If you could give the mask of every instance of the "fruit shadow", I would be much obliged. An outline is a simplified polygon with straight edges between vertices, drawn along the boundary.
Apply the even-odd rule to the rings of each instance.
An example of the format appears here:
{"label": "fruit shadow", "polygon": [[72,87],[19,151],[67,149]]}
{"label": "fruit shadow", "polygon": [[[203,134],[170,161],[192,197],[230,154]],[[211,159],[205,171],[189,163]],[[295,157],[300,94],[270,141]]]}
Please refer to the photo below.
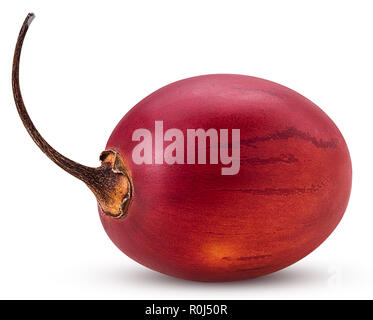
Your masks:
{"label": "fruit shadow", "polygon": [[305,287],[312,286],[327,287],[330,276],[327,266],[318,266],[301,265],[297,266],[292,266],[268,275],[260,277],[245,280],[226,282],[202,282],[186,280],[176,278],[161,274],[143,267],[126,270],[113,270],[110,276],[111,280],[117,283],[130,284],[147,287],[154,287],[161,286],[166,289],[184,288],[214,290],[221,288],[229,288],[233,289],[246,288],[256,289],[261,288],[283,288],[296,287],[300,286]]}

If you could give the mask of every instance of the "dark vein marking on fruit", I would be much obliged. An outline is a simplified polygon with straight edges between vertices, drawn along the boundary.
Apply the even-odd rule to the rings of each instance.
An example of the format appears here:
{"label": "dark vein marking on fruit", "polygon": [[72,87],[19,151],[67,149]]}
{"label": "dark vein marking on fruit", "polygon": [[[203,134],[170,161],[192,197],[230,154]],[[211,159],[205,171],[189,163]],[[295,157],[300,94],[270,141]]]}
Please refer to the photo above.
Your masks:
{"label": "dark vein marking on fruit", "polygon": [[258,260],[268,258],[272,256],[273,255],[259,255],[255,256],[245,256],[236,258],[230,257],[223,257],[222,260],[231,261],[245,261]]}
{"label": "dark vein marking on fruit", "polygon": [[246,146],[256,148],[255,144],[259,142],[265,142],[271,140],[287,140],[293,138],[298,138],[309,142],[313,144],[318,148],[336,148],[338,143],[337,139],[333,139],[326,141],[322,139],[318,139],[310,135],[309,133],[303,132],[294,127],[289,127],[282,131],[277,131],[274,133],[265,136],[246,139],[240,140],[241,144]]}
{"label": "dark vein marking on fruit", "polygon": [[116,218],[124,217],[126,215],[133,191],[132,183],[119,152],[112,150],[106,150],[100,155],[101,165],[99,168],[88,167],[75,162],[64,156],[50,146],[37,130],[27,112],[22,96],[19,81],[19,74],[20,58],[24,39],[30,25],[34,18],[34,14],[30,13],[26,18],[21,28],[17,41],[13,59],[12,80],[12,86],[15,103],[20,117],[26,129],[37,146],[57,165],[86,184],[95,195],[103,213]]}
{"label": "dark vein marking on fruit", "polygon": [[[228,233],[218,232],[206,231],[202,231],[203,233],[208,234],[219,236],[243,236],[252,235],[252,232],[242,233]],[[190,232],[194,232],[193,229],[192,231],[188,231]],[[198,233],[201,231],[195,231]]]}
{"label": "dark vein marking on fruit", "polygon": [[316,186],[315,185],[311,185],[311,187],[279,188],[275,188],[253,189],[224,189],[218,190],[216,191],[231,192],[238,192],[247,193],[255,195],[279,195],[284,196],[297,194],[301,194],[314,193],[318,191],[322,188],[321,184]]}
{"label": "dark vein marking on fruit", "polygon": [[249,268],[244,268],[233,270],[236,272],[240,272],[255,271],[259,271],[265,269],[269,268],[267,267],[269,266],[265,266],[261,267]]}
{"label": "dark vein marking on fruit", "polygon": [[256,157],[254,158],[249,158],[245,159],[245,158],[240,160],[241,164],[258,165],[275,164],[280,162],[287,163],[295,163],[300,161],[293,155],[291,154],[281,154],[281,155],[277,157],[261,158]]}

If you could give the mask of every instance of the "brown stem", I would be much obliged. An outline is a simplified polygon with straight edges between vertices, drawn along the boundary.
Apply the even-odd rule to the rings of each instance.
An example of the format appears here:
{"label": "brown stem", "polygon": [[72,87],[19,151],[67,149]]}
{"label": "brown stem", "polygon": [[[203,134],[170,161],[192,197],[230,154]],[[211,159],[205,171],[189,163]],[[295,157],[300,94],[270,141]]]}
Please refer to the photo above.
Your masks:
{"label": "brown stem", "polygon": [[23,101],[19,81],[19,69],[21,52],[25,36],[32,21],[35,17],[33,13],[29,13],[23,24],[18,37],[14,54],[12,74],[12,86],[15,103],[20,117],[26,129],[34,141],[43,152],[55,163],[70,174],[86,183],[95,195],[100,206],[103,212],[108,215],[119,218],[125,216],[132,196],[132,185],[120,154],[114,150],[108,150],[103,152],[100,157],[102,163],[100,167],[96,168],[88,167],[75,162],[62,155],[46,142],[35,127],[29,116]]}

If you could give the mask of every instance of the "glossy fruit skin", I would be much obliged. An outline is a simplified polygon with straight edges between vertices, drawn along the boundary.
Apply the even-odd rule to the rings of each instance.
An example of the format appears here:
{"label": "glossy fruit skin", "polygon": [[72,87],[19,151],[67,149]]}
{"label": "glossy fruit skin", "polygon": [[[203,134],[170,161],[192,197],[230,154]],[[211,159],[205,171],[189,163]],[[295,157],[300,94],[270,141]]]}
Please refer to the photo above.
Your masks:
{"label": "glossy fruit skin", "polygon": [[[100,213],[102,223],[109,237],[125,254],[145,266],[165,274],[185,279],[201,281],[231,281],[261,276],[289,266],[307,255],[322,243],[333,231],[341,219],[347,206],[351,188],[352,169],[348,148],[339,130],[327,115],[313,103],[296,92],[278,84],[262,79],[241,75],[217,74],[190,78],[173,83],[158,90],[144,99],[127,113],[114,130],[107,144],[107,149],[115,149],[121,153],[133,182],[134,194],[127,216],[122,219],[115,219]],[[154,120],[164,120],[164,129],[179,128],[185,133],[188,128],[240,129],[241,151],[241,166],[238,174],[229,176],[220,175],[221,164],[135,165],[131,159],[132,150],[138,142],[132,140],[132,132],[139,128],[146,128],[154,133]]]}

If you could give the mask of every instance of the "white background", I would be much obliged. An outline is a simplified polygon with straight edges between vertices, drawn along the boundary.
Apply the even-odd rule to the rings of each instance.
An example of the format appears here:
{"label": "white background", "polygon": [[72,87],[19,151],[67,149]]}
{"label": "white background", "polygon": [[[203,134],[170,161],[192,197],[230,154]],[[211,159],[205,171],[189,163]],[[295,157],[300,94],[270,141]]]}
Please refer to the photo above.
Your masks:
{"label": "white background", "polygon": [[[0,298],[25,298],[182,299],[373,298],[373,253],[372,126],[373,88],[372,1],[298,1],[218,1],[164,0],[150,1],[2,1],[0,5],[0,133],[1,137]],[[350,149],[354,171],[352,196],[344,218],[330,238],[312,254],[289,268],[268,276],[252,280],[229,283],[198,283],[171,278],[146,269],[122,254],[111,242],[101,226],[94,197],[84,185],[50,162],[33,143],[19,120],[11,93],[11,64],[14,46],[21,25],[28,11],[34,11],[36,16],[25,41],[21,67],[21,84],[25,101],[34,122],[46,139],[62,153],[75,160],[90,166],[99,166],[98,157],[115,125],[128,110],[149,93],[170,82],[194,75],[213,73],[239,73],[265,78],[292,88],[315,102],[334,120],[344,135]]]}

